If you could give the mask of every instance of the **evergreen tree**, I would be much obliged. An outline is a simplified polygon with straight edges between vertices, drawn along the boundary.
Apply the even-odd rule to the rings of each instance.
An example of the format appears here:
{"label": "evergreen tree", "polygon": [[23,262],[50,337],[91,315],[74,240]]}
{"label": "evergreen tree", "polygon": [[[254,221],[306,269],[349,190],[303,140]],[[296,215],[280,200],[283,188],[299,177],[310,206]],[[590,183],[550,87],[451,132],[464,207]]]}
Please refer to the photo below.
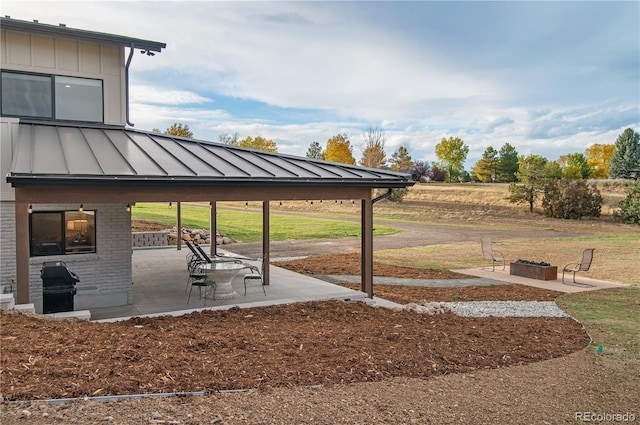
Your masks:
{"label": "evergreen tree", "polygon": [[321,146],[319,142],[315,141],[310,144],[310,145],[307,151],[306,156],[306,157],[314,159],[318,159],[320,160],[324,159],[324,153]]}
{"label": "evergreen tree", "polygon": [[518,171],[519,164],[517,151],[513,146],[508,143],[506,143],[500,148],[498,156],[499,157],[497,167],[497,182],[515,182],[517,179],[516,174]]}
{"label": "evergreen tree", "polygon": [[515,174],[520,183],[511,183],[509,187],[510,196],[508,198],[511,203],[525,203],[529,205],[529,211],[533,212],[534,205],[539,196],[543,193],[547,184],[552,181],[561,177],[562,173],[560,165],[554,162],[550,162],[545,158],[539,155],[528,155],[527,157],[519,156],[519,171]]}
{"label": "evergreen tree", "polygon": [[403,172],[407,173],[412,171],[414,164],[408,150],[405,146],[401,145],[397,149],[391,156],[390,164],[390,168],[392,171]]}
{"label": "evergreen tree", "polygon": [[609,171],[610,178],[640,179],[640,135],[631,128],[627,128],[618,138],[616,141]]}
{"label": "evergreen tree", "polygon": [[473,173],[478,180],[482,182],[492,182],[496,180],[497,174],[497,168],[499,160],[498,153],[494,148],[490,146],[484,152],[482,157],[475,165],[473,169]]}

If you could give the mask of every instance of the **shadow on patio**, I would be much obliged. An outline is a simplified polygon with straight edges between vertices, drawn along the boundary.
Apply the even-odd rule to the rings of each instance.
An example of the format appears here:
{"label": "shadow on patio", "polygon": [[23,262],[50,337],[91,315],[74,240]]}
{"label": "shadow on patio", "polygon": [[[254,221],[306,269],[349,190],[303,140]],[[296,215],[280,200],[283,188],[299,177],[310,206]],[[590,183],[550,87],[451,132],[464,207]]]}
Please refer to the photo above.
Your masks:
{"label": "shadow on patio", "polygon": [[185,291],[187,279],[186,255],[189,251],[185,249],[179,251],[174,247],[170,248],[135,249],[132,256],[133,272],[133,304],[124,306],[91,309],[91,320],[120,319],[134,316],[170,314],[175,315],[188,313],[195,310],[228,308],[239,305],[246,307],[332,299],[366,299],[366,294],[283,269],[271,265],[270,272],[271,284],[266,287],[266,297],[258,283],[247,283],[247,296],[244,296],[243,276],[250,270],[241,271],[233,278],[232,286],[240,296],[229,300],[208,300],[205,308],[195,289],[187,305],[188,290]]}

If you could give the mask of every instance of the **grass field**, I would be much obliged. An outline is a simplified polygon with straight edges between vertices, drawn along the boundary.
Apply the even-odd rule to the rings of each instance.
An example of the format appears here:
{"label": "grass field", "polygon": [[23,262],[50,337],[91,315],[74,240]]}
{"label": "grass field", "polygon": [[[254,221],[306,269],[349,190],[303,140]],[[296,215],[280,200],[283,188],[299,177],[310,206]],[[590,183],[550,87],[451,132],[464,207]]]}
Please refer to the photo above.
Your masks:
{"label": "grass field", "polygon": [[[332,219],[282,215],[272,210],[270,222],[270,236],[272,240],[330,239],[346,237],[360,237],[360,226],[357,222]],[[233,240],[239,242],[253,242],[260,241],[262,237],[262,212],[257,212],[254,207],[245,210],[233,204],[226,209],[222,203],[217,209],[217,228]],[[176,210],[168,208],[167,204],[149,203],[138,203],[132,210],[132,219],[152,221],[165,224],[169,227],[176,225]],[[208,229],[210,211],[205,204],[199,205],[188,205],[182,204],[182,226],[188,227]],[[388,226],[376,226],[375,235],[386,235],[397,233],[398,230]]]}

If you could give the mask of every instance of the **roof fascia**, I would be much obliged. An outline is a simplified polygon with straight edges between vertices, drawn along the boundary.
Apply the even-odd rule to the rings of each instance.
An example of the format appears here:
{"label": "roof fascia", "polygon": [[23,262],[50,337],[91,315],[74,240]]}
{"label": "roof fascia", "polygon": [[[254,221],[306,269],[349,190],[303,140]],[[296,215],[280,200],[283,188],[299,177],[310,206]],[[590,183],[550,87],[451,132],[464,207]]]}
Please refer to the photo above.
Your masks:
{"label": "roof fascia", "polygon": [[98,32],[78,29],[66,27],[64,24],[57,25],[44,24],[37,21],[32,22],[2,17],[0,20],[0,25],[3,29],[7,29],[37,33],[69,37],[94,41],[99,41],[113,43],[127,47],[131,47],[148,51],[161,52],[162,48],[166,48],[166,43],[112,34]]}

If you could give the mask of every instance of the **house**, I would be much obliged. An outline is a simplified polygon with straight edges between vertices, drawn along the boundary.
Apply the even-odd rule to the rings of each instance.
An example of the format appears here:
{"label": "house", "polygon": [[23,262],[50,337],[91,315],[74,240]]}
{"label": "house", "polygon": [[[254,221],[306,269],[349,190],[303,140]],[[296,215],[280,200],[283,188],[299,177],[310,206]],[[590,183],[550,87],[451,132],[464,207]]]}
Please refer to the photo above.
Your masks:
{"label": "house", "polygon": [[2,181],[0,185],[0,248],[1,260],[0,283],[17,295],[17,303],[34,303],[37,312],[42,312],[42,284],[40,270],[44,261],[63,261],[81,277],[75,301],[75,310],[132,304],[131,219],[130,206],[138,202],[210,202],[215,224],[215,202],[220,201],[263,201],[264,252],[268,259],[269,202],[273,201],[311,199],[359,199],[362,211],[362,289],[373,297],[372,257],[373,188],[402,188],[413,184],[405,174],[240,148],[219,143],[168,136],[134,129],[129,121],[128,77],[135,50],[152,56],[166,47],[164,43],[3,17],[1,23],[0,144]]}

